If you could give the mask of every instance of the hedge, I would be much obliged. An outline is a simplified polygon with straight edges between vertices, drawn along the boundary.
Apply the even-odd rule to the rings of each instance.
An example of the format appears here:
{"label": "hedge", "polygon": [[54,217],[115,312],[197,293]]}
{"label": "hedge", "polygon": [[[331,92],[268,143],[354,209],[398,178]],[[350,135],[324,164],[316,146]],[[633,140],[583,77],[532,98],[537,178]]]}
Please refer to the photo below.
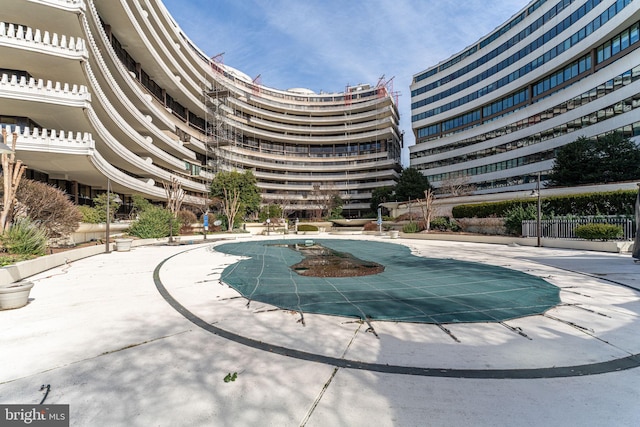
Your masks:
{"label": "hedge", "polygon": [[[564,196],[550,196],[542,199],[542,210],[546,216],[561,216],[574,215],[578,216],[595,215],[633,215],[637,192],[632,190],[620,190],[610,192],[588,193]],[[529,205],[537,205],[537,198],[528,198],[494,202],[488,202],[476,204],[467,204],[455,206],[452,210],[453,218],[473,218],[504,217],[506,212],[518,206],[526,209]]]}
{"label": "hedge", "polygon": [[297,228],[297,231],[303,232],[316,232],[319,230],[317,226],[309,224],[299,224]]}
{"label": "hedge", "polygon": [[608,240],[617,239],[623,236],[623,230],[621,226],[611,224],[597,223],[590,223],[577,226],[575,229],[575,233],[577,237],[589,240]]}

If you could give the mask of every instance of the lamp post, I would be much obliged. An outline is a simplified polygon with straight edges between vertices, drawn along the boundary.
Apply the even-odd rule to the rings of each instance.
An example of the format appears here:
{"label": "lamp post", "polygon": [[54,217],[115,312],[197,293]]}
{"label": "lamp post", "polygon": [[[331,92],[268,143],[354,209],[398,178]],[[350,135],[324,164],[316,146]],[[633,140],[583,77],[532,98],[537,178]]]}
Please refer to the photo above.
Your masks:
{"label": "lamp post", "polygon": [[[107,188],[106,211],[106,220],[105,235],[106,233],[105,240],[105,253],[110,253],[110,207],[110,180],[111,179],[107,178]],[[121,200],[117,194],[114,199],[115,203],[120,203]]]}
{"label": "lamp post", "polygon": [[538,172],[536,189],[531,192],[531,196],[537,196],[537,201],[536,224],[537,247],[541,247],[541,231],[542,233],[541,224],[541,195],[540,188],[541,174],[542,173]]}
{"label": "lamp post", "polygon": [[538,172],[537,181],[537,222],[536,227],[537,225],[537,247],[541,247],[541,199],[540,186],[541,174],[542,173]]}

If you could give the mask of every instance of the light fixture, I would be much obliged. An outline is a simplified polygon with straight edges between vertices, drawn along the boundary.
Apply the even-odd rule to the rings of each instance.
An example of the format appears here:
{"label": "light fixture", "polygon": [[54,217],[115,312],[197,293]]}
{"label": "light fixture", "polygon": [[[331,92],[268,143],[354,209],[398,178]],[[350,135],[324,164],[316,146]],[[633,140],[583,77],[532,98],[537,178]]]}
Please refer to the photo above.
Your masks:
{"label": "light fixture", "polygon": [[541,172],[538,172],[536,189],[531,192],[531,196],[537,196],[537,203],[536,224],[537,247],[541,247],[541,197],[540,188]]}
{"label": "light fixture", "polygon": [[0,143],[0,154],[9,154],[14,152],[9,146],[1,142]]}

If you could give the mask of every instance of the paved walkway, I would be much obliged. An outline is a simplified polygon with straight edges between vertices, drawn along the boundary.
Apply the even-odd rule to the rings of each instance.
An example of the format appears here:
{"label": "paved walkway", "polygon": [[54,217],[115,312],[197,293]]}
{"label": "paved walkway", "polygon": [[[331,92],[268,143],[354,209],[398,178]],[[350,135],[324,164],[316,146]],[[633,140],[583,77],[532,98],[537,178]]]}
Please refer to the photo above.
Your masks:
{"label": "paved walkway", "polygon": [[[220,272],[238,258],[212,250],[214,243],[185,246],[150,246],[91,257],[34,276],[31,304],[18,310],[0,311],[0,403],[38,403],[44,398],[40,386],[50,384],[51,390],[45,402],[70,404],[72,426],[158,425],[273,426],[570,426],[640,426],[640,268],[629,255],[437,241],[408,240],[356,235],[335,238],[379,239],[409,246],[415,254],[484,262],[535,274],[560,287],[562,304],[543,315],[497,323],[436,325],[375,322],[370,326],[345,318],[308,314],[282,311],[254,301],[249,304],[219,280]],[[225,382],[224,377],[237,372],[237,380]]]}

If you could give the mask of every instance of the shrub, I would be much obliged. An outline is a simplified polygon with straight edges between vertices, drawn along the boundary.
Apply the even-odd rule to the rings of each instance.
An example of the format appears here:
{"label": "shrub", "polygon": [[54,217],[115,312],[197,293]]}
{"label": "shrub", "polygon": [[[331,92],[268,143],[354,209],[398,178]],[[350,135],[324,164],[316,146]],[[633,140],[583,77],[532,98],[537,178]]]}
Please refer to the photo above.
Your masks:
{"label": "shrub", "polygon": [[619,238],[623,236],[623,230],[621,226],[611,224],[599,223],[590,223],[577,226],[575,229],[575,233],[577,237],[589,240],[610,240]]}
{"label": "shrub", "polygon": [[457,205],[452,210],[452,214],[454,218],[472,218],[505,217],[508,212],[513,209],[519,207],[536,206],[536,199],[516,199],[497,202],[487,202],[475,204]]}
{"label": "shrub", "polygon": [[504,213],[504,220],[505,228],[509,234],[518,235],[518,236],[522,234],[522,221],[527,220],[533,220],[537,218],[537,205],[516,205]]}
{"label": "shrub", "polygon": [[[94,208],[100,218],[99,223],[106,223],[107,217],[107,193],[102,193],[97,196],[93,198]],[[117,212],[122,202],[116,202],[116,195],[110,192],[109,197],[109,221],[111,222],[114,220],[116,212]]]}
{"label": "shrub", "polygon": [[197,216],[193,212],[186,210],[181,210],[177,212],[177,219],[180,224],[180,231],[179,229],[180,234],[189,234],[193,232],[192,228],[192,224],[197,223]]}
{"label": "shrub", "polygon": [[134,194],[132,197],[132,202],[133,206],[132,215],[138,215],[142,212],[148,209],[153,207],[154,205],[142,196],[138,194]]}
{"label": "shrub", "polygon": [[[171,235],[178,235],[180,226],[179,221],[174,218],[171,212],[163,208],[155,206],[152,206],[139,213],[139,218],[129,227],[129,234],[141,238],[158,238],[167,237]],[[173,230],[171,234],[170,224],[172,225]]]}
{"label": "shrub", "polygon": [[267,218],[278,218],[282,217],[283,210],[281,206],[273,204],[268,205],[264,206],[260,209],[258,216],[258,220],[261,222],[265,222]]}
{"label": "shrub", "polygon": [[415,233],[419,231],[421,231],[418,223],[414,222],[409,222],[402,227],[402,232],[405,233]]}
{"label": "shrub", "polygon": [[[633,190],[620,190],[609,192],[587,193],[564,196],[543,197],[542,202],[542,208],[543,212],[557,216],[574,215],[580,216],[595,215],[633,215],[637,192]],[[507,212],[517,206],[527,207],[532,205],[536,206],[537,202],[535,198],[473,204],[457,205],[452,210],[453,218],[467,218],[505,217]]]}
{"label": "shrub", "polygon": [[316,232],[318,231],[318,227],[314,225],[310,224],[299,224],[297,228],[298,231],[305,232]]}
{"label": "shrub", "polygon": [[460,231],[461,228],[457,222],[453,220],[448,217],[435,217],[430,223],[430,230],[447,231]]}
{"label": "shrub", "polygon": [[76,205],[71,202],[64,191],[45,183],[27,179],[23,179],[20,183],[16,195],[18,201],[15,218],[27,216],[33,222],[38,223],[39,227],[43,229],[48,237],[56,237],[65,236],[77,230],[81,218],[81,214],[78,210]]}
{"label": "shrub", "polygon": [[464,232],[491,235],[506,235],[507,232],[502,218],[491,217],[489,218],[461,218],[456,221]]}
{"label": "shrub", "polygon": [[379,231],[379,225],[375,222],[367,222],[369,223],[364,224],[363,229],[365,231]]}
{"label": "shrub", "polygon": [[81,219],[82,222],[94,224],[100,223],[100,216],[95,208],[86,205],[82,205],[77,207],[78,210],[82,216]]}
{"label": "shrub", "polygon": [[13,223],[9,229],[0,236],[0,240],[5,250],[11,254],[28,255],[36,255],[38,256],[46,254],[47,240],[47,233],[45,228],[27,218],[24,218]]}

